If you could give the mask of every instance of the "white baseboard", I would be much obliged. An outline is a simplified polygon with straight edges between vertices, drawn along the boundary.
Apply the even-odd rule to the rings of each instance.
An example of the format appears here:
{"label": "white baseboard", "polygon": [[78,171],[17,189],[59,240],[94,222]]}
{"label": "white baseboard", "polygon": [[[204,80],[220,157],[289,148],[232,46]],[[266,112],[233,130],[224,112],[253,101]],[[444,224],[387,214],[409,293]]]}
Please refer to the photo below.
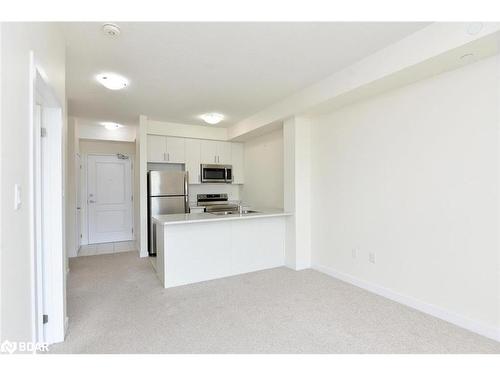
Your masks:
{"label": "white baseboard", "polygon": [[321,265],[313,265],[311,268],[318,271],[376,294],[410,307],[443,320],[478,334],[500,342],[500,328],[489,326],[459,315],[450,311],[419,300],[412,297],[400,294],[389,289],[357,278],[352,276]]}

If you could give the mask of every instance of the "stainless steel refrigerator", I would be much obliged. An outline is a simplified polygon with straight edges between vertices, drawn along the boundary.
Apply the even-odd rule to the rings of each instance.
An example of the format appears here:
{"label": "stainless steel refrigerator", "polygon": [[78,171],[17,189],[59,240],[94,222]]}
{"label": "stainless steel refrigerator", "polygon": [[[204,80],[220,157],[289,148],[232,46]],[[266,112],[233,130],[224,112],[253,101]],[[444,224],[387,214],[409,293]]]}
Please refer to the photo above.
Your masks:
{"label": "stainless steel refrigerator", "polygon": [[188,176],[187,172],[175,171],[148,171],[148,250],[150,256],[156,256],[156,229],[152,219],[152,215],[189,213],[188,194]]}

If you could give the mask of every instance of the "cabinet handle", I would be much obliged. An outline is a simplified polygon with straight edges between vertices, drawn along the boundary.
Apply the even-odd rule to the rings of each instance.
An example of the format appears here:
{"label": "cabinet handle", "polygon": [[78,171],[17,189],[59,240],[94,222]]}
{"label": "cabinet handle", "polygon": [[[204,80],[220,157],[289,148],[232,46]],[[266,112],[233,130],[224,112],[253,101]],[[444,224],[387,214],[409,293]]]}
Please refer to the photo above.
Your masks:
{"label": "cabinet handle", "polygon": [[170,160],[169,153],[167,153],[167,161],[169,161]]}
{"label": "cabinet handle", "polygon": [[168,160],[166,158],[166,154],[164,151],[163,156],[164,161]]}

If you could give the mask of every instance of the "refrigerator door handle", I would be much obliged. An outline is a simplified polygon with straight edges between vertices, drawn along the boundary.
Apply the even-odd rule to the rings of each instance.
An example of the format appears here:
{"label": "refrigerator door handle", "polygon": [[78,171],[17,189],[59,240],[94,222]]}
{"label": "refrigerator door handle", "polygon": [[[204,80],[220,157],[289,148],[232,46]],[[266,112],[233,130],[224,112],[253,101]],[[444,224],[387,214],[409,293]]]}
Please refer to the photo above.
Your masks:
{"label": "refrigerator door handle", "polygon": [[189,213],[189,173],[187,170],[185,173],[184,183],[185,203],[185,212],[188,213]]}

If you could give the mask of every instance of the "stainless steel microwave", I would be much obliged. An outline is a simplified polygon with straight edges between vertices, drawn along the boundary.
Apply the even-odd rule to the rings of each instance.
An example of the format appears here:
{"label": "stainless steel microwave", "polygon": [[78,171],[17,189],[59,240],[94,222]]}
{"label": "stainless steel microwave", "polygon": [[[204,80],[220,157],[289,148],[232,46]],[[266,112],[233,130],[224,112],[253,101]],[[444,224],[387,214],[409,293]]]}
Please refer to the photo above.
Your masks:
{"label": "stainless steel microwave", "polygon": [[205,164],[201,164],[201,172],[200,174],[202,183],[230,183],[233,181],[232,172],[232,165]]}

